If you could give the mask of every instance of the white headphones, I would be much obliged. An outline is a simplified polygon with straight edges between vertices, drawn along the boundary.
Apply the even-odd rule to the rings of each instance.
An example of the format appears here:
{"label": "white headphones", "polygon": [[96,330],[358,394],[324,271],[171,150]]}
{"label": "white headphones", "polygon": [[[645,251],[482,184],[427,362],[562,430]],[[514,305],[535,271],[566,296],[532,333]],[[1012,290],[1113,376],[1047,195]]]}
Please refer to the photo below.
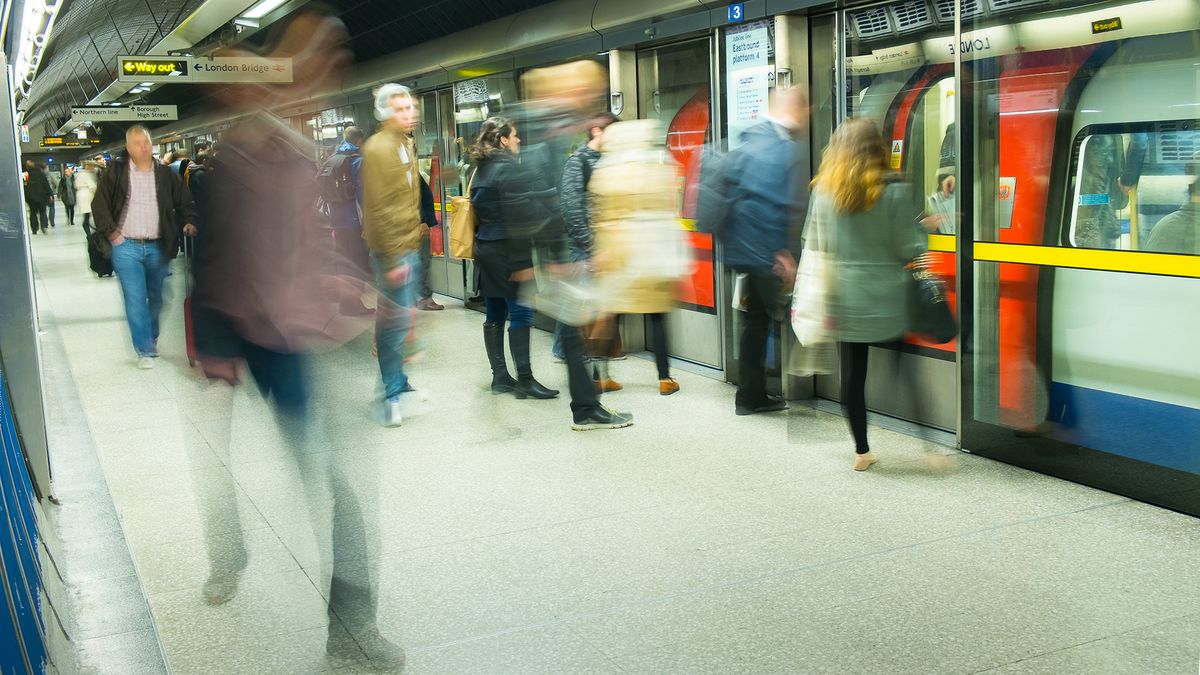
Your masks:
{"label": "white headphones", "polygon": [[393,83],[382,85],[376,94],[374,104],[376,120],[384,121],[390,118],[393,113],[393,109],[391,105],[391,98],[398,96],[406,96],[412,99],[412,94],[410,89],[402,85]]}

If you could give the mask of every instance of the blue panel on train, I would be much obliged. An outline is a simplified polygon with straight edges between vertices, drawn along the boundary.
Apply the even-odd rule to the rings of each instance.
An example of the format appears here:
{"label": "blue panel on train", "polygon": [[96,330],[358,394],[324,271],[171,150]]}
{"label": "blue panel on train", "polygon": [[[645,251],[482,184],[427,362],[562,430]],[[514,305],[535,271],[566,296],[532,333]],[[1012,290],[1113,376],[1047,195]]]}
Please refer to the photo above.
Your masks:
{"label": "blue panel on train", "polygon": [[1157,465],[1193,473],[1200,473],[1200,410],[1103,391],[1055,382],[1051,388],[1052,419],[1070,429],[1065,440],[1079,445]]}
{"label": "blue panel on train", "polygon": [[730,23],[743,21],[745,17],[744,7],[744,3],[736,3],[728,6],[727,11],[727,18]]}

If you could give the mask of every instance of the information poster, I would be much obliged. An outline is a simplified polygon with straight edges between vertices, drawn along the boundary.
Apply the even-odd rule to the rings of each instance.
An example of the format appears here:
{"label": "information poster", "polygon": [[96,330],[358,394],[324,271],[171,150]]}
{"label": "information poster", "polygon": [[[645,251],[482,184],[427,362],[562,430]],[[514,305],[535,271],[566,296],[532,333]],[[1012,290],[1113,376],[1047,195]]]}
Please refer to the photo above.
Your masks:
{"label": "information poster", "polygon": [[773,77],[773,67],[770,63],[770,32],[767,20],[731,27],[726,30],[725,50],[726,80],[725,85],[728,122],[728,148],[732,149],[740,145],[742,132],[763,118],[767,113],[769,88]]}

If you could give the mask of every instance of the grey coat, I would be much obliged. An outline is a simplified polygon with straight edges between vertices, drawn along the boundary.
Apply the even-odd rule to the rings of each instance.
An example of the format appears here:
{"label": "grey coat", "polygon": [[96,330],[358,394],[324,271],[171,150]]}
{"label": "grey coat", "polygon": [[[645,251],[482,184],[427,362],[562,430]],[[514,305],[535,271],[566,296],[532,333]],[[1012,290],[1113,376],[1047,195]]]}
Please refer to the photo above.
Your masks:
{"label": "grey coat", "polygon": [[870,210],[859,213],[838,213],[831,197],[816,187],[812,193],[806,236],[810,236],[817,218],[822,222],[828,249],[833,255],[835,269],[829,299],[829,312],[833,321],[832,333],[835,340],[846,342],[878,343],[899,339],[910,326],[910,292],[911,274],[906,268],[907,264],[926,250],[926,238],[919,228],[916,212],[912,214],[908,186],[896,183],[888,186],[882,198]]}

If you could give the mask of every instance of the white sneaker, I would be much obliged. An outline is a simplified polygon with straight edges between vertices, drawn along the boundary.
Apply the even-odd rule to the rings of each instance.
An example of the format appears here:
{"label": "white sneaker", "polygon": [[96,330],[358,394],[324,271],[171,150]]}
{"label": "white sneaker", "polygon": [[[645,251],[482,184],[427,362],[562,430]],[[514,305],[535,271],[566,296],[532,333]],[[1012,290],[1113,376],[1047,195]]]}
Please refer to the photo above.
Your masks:
{"label": "white sneaker", "polygon": [[410,390],[400,394],[395,398],[399,401],[400,409],[405,416],[411,417],[425,414],[428,410],[430,406],[430,397],[426,391]]}
{"label": "white sneaker", "polygon": [[155,367],[155,363],[153,357],[143,356],[138,358],[138,368],[146,370],[147,369],[152,369]]}
{"label": "white sneaker", "polygon": [[403,420],[402,405],[400,397],[394,397],[383,401],[383,415],[382,424],[387,427],[397,427],[401,425]]}

